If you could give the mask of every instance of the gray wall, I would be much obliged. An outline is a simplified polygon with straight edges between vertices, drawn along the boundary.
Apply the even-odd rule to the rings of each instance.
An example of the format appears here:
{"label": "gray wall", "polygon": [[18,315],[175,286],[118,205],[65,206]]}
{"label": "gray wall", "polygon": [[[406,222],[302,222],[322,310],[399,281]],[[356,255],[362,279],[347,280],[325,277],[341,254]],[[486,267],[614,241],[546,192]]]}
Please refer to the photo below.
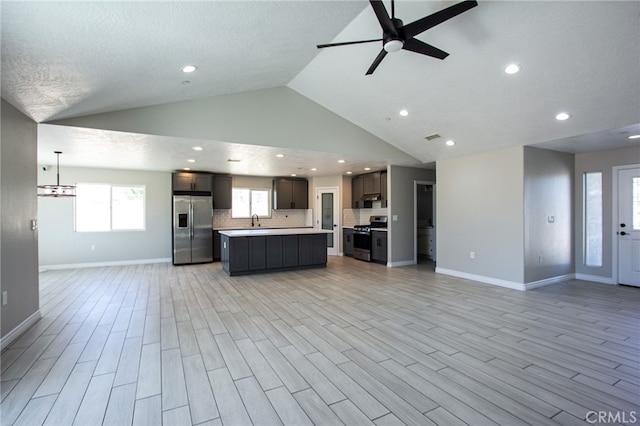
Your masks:
{"label": "gray wall", "polygon": [[[640,154],[637,145],[628,148],[575,155],[575,181],[576,185],[575,198],[575,242],[575,257],[576,273],[612,279],[613,275],[612,255],[613,249],[613,233],[614,219],[612,215],[612,188],[613,182],[612,167],[640,163]],[[583,211],[581,207],[583,202],[582,186],[582,177],[584,172],[602,171],[603,175],[603,267],[591,267],[584,265],[582,248],[584,243],[582,227],[583,221]]]}
{"label": "gray wall", "polygon": [[315,151],[360,155],[364,152],[374,153],[375,157],[402,164],[417,163],[416,159],[287,87],[275,88],[132,109],[57,121],[51,124],[58,124],[155,135],[172,136],[298,149],[311,149]]}
{"label": "gray wall", "polygon": [[0,254],[1,262],[0,287],[2,292],[6,291],[8,296],[8,304],[1,307],[1,334],[2,338],[39,310],[38,241],[38,232],[32,230],[30,221],[37,218],[37,186],[36,172],[37,124],[28,118],[2,99],[1,103],[0,170],[0,185],[1,239]]}
{"label": "gray wall", "polygon": [[[529,283],[574,273],[573,226],[574,155],[546,150],[524,147],[524,240],[524,282]],[[549,216],[553,216],[553,222],[549,222]]]}
{"label": "gray wall", "polygon": [[[61,165],[61,183],[74,184],[79,183],[102,183],[146,185],[146,231],[88,232],[74,232],[74,200],[70,199],[38,198],[38,209],[40,241],[39,250],[41,266],[70,265],[90,263],[115,262],[171,258],[171,173],[104,169],[72,168]],[[44,173],[39,167],[38,178],[40,184],[55,183],[55,167]]]}
{"label": "gray wall", "polygon": [[[524,272],[524,248],[523,175],[523,146],[444,160],[437,162],[437,185],[436,200],[438,269],[442,269],[523,284]],[[475,259],[470,259],[469,251],[475,251]]]}
{"label": "gray wall", "polygon": [[[389,199],[389,246],[390,262],[403,264],[412,262],[415,257],[414,241],[416,232],[414,218],[415,214],[414,197],[414,181],[436,181],[436,171],[431,169],[414,168],[398,166],[390,166],[388,178],[390,182],[388,193]],[[392,221],[394,215],[397,215],[398,221]]]}

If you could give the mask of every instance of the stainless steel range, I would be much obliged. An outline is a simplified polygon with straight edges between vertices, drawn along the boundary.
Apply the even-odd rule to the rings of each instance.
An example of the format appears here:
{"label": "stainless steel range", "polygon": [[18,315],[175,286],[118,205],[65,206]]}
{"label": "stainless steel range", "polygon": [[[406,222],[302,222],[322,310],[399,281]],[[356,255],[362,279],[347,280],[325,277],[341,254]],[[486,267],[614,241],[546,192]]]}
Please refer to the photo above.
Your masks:
{"label": "stainless steel range", "polygon": [[366,261],[371,261],[371,255],[372,241],[371,230],[377,228],[387,228],[388,216],[370,216],[370,223],[367,225],[357,225],[353,227],[354,240],[353,241],[353,256],[354,258]]}

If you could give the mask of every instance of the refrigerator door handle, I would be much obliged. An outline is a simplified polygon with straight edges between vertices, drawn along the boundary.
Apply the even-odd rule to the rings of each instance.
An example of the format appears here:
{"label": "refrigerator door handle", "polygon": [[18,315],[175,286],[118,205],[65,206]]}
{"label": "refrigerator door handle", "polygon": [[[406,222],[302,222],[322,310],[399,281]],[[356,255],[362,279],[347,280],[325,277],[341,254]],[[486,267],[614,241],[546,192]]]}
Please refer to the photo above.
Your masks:
{"label": "refrigerator door handle", "polygon": [[194,238],[194,223],[193,218],[194,220],[193,208],[193,204],[190,203],[189,206],[190,227],[190,239],[193,240]]}

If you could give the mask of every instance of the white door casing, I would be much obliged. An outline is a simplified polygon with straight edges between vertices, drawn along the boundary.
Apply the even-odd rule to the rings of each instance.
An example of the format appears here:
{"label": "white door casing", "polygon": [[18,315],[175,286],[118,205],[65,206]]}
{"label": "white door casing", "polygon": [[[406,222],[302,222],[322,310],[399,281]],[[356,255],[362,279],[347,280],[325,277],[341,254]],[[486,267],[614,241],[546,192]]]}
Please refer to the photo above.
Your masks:
{"label": "white door casing", "polygon": [[327,254],[331,256],[338,256],[340,252],[340,231],[339,188],[337,187],[321,187],[316,189],[315,227],[321,229],[332,230],[333,232],[328,237]]}
{"label": "white door casing", "polygon": [[618,283],[640,287],[640,168],[620,168],[617,177],[618,205],[617,223],[615,224],[618,249]]}

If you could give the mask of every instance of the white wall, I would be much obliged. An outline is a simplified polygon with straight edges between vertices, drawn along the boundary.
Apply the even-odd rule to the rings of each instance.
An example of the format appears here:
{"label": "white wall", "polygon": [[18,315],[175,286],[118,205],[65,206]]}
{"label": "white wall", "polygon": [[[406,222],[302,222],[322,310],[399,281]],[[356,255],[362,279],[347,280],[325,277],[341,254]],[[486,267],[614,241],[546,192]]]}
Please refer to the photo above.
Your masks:
{"label": "white wall", "polygon": [[2,99],[1,101],[0,180],[1,241],[0,248],[0,288],[2,292],[7,292],[8,304],[1,307],[1,334],[3,347],[18,335],[23,327],[27,327],[29,322],[39,319],[38,233],[31,229],[31,220],[37,218],[36,160],[37,134],[37,124]]}
{"label": "white wall", "polygon": [[[64,265],[92,264],[110,262],[118,263],[132,261],[169,260],[171,256],[171,174],[164,172],[153,172],[105,169],[72,168],[62,165],[60,171],[62,184],[95,183],[146,185],[146,231],[85,232],[74,232],[74,199],[39,198],[38,202],[39,234],[40,232],[39,251],[41,268]],[[39,168],[38,173],[38,184],[55,183],[55,167],[46,172]]]}
{"label": "white wall", "polygon": [[[523,146],[444,160],[437,162],[437,191],[436,195],[437,225],[437,271],[471,277],[483,281],[506,285],[524,282],[524,242],[523,179],[524,173]],[[470,251],[475,252],[475,259],[470,259]]]}

